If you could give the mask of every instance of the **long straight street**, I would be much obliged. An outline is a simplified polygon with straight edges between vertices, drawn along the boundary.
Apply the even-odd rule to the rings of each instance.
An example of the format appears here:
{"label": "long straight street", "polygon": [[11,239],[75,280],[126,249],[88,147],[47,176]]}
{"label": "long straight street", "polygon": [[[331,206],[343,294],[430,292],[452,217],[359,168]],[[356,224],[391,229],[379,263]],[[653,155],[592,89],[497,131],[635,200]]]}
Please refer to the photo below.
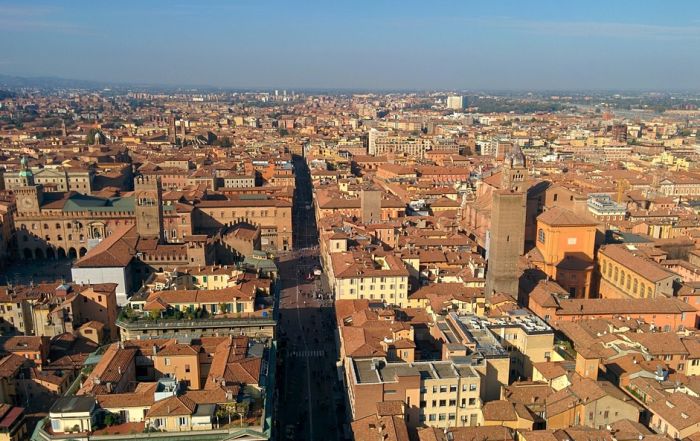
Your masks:
{"label": "long straight street", "polygon": [[328,293],[324,291],[321,280],[308,277],[319,264],[318,249],[318,236],[312,207],[312,192],[309,172],[302,158],[295,158],[296,185],[293,216],[294,240],[295,251],[280,257],[278,261],[282,286],[280,294],[279,335],[280,361],[278,381],[278,439],[297,440],[343,440],[343,426],[345,422],[344,395],[341,384],[338,380],[336,366],[337,353],[334,336],[335,324],[332,301]]}

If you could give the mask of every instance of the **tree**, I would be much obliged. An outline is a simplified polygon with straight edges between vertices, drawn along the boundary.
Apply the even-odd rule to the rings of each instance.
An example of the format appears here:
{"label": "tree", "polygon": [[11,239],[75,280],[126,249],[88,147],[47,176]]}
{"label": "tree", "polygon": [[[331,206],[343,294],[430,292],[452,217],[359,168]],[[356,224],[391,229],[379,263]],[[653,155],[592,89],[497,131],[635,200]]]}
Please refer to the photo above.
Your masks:
{"label": "tree", "polygon": [[112,413],[106,413],[104,418],[104,422],[105,426],[112,426],[120,423],[120,416]]}
{"label": "tree", "polygon": [[288,130],[285,128],[280,128],[278,132],[280,136],[288,136],[289,134]]}
{"label": "tree", "polygon": [[216,145],[226,148],[228,148],[232,147],[232,143],[231,139],[227,136],[223,136],[225,137],[218,138],[214,140],[213,144]]}
{"label": "tree", "polygon": [[86,140],[88,145],[92,145],[96,143],[97,134],[100,133],[98,129],[94,128],[91,128],[88,133],[87,136]]}

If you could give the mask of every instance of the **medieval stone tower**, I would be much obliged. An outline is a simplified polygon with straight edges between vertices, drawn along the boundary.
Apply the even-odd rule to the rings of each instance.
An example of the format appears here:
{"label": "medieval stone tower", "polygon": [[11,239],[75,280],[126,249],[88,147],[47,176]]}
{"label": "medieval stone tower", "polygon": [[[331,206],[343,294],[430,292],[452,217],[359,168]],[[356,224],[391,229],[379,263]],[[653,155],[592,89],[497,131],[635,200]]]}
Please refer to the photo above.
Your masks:
{"label": "medieval stone tower", "polygon": [[381,192],[374,189],[362,189],[360,195],[362,223],[366,224],[381,223]]}
{"label": "medieval stone tower", "polygon": [[135,210],[137,231],[140,236],[154,238],[163,239],[163,223],[162,192],[159,178],[153,177],[138,176],[135,180],[135,189],[134,193],[135,203]]}
{"label": "medieval stone tower", "polygon": [[488,264],[486,277],[485,292],[487,299],[495,292],[503,292],[518,298],[519,273],[517,266],[519,257],[523,254],[525,238],[526,208],[526,193],[525,182],[527,175],[526,165],[524,156],[520,150],[516,149],[506,157],[502,173],[501,189],[493,192],[491,215],[491,227],[489,231],[487,253]]}

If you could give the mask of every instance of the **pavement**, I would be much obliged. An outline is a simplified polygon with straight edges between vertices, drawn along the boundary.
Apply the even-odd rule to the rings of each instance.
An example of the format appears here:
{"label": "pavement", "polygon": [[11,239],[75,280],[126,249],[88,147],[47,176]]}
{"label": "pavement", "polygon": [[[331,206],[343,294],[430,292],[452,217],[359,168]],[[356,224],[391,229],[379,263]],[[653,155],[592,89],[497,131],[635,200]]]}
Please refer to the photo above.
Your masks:
{"label": "pavement", "polygon": [[65,258],[63,259],[23,260],[15,260],[3,268],[0,268],[0,284],[5,284],[9,283],[20,284],[40,283],[64,280],[71,281],[71,267],[74,259]]}
{"label": "pavement", "polygon": [[278,340],[279,345],[277,429],[278,440],[330,441],[344,439],[345,414],[344,393],[343,387],[337,376],[337,350],[335,342],[335,317],[332,300],[318,298],[319,293],[328,291],[322,278],[306,279],[315,267],[320,265],[318,254],[318,236],[313,211],[305,208],[312,201],[310,176],[302,159],[295,160],[296,177],[295,204],[293,213],[294,241],[295,251],[279,257],[278,262],[281,285],[279,307]]}

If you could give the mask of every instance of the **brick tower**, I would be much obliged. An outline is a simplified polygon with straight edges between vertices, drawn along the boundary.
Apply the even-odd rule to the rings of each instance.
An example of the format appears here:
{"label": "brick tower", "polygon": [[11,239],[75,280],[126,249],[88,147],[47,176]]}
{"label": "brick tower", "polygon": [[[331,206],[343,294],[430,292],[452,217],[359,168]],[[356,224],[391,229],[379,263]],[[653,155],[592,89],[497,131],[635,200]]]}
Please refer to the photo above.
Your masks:
{"label": "brick tower", "polygon": [[136,224],[138,234],[143,237],[158,238],[161,242],[163,238],[162,192],[159,178],[154,177],[138,176],[135,180],[135,189],[134,193],[135,203]]}
{"label": "brick tower", "polygon": [[501,292],[509,294],[517,298],[518,294],[519,275],[517,267],[518,260],[524,250],[526,214],[526,191],[524,183],[527,176],[525,158],[520,149],[516,149],[506,156],[502,172],[501,189],[493,192],[491,216],[491,227],[488,233],[487,246],[487,258],[488,262],[485,287],[485,294],[488,299],[494,292]]}

